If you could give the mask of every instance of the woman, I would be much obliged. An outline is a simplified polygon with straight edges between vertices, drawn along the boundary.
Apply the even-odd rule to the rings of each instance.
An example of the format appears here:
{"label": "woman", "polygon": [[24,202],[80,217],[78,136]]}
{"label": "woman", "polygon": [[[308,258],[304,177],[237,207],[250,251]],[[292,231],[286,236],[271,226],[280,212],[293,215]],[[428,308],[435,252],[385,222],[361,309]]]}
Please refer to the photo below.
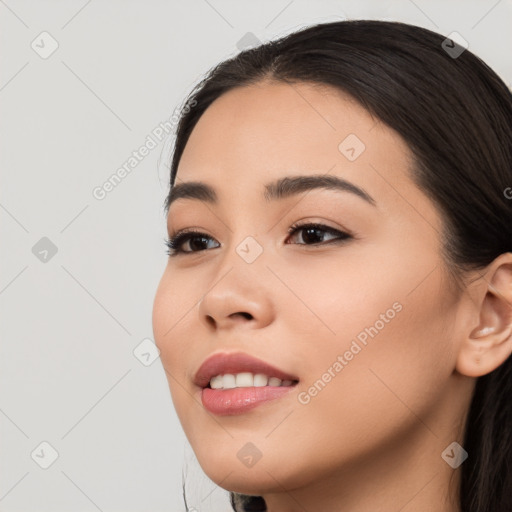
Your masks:
{"label": "woman", "polygon": [[215,67],[190,95],[178,127],[171,169],[171,190],[167,198],[169,259],[154,300],[153,327],[178,417],[203,470],[215,483],[229,491],[233,510],[303,511],[420,511],[509,512],[512,507],[512,289],[512,96],[503,81],[481,60],[455,42],[426,29],[397,22],[356,20],[319,24],[243,52]]}

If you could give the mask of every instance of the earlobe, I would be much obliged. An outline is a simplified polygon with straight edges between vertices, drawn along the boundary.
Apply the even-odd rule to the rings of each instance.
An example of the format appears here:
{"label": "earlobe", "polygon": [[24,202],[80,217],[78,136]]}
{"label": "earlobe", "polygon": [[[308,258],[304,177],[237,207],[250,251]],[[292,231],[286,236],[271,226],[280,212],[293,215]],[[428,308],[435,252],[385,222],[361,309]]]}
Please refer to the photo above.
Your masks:
{"label": "earlobe", "polygon": [[503,253],[490,264],[480,278],[476,287],[476,303],[481,305],[477,311],[478,316],[476,320],[477,324],[465,337],[458,353],[456,369],[461,374],[472,377],[478,377],[488,374],[505,362],[512,353],[512,253]]}

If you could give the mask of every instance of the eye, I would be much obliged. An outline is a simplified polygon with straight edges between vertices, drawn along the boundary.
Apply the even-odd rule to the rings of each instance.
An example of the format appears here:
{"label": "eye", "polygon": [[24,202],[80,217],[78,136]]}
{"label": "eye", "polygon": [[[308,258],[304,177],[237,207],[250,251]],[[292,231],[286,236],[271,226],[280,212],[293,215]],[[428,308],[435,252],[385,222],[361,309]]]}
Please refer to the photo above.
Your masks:
{"label": "eye", "polygon": [[305,223],[303,224],[295,224],[290,227],[288,231],[290,235],[294,235],[297,233],[303,232],[301,239],[306,243],[298,245],[317,245],[322,242],[324,242],[324,238],[323,234],[328,233],[335,236],[334,239],[324,243],[321,245],[326,245],[326,243],[338,242],[354,238],[347,233],[319,223]]}
{"label": "eye", "polygon": [[[172,237],[171,237],[164,242],[167,248],[167,254],[170,256],[175,256],[181,253],[188,253],[197,252],[205,249],[204,245],[207,244],[208,240],[214,240],[204,233],[193,230],[182,230]],[[187,243],[190,243],[191,250],[184,250],[182,246]],[[199,250],[193,250],[195,248]]]}
{"label": "eye", "polygon": [[[354,237],[347,233],[319,223],[305,223],[303,224],[295,224],[290,227],[288,232],[292,237],[297,233],[303,232],[302,238],[305,243],[299,243],[299,245],[325,245],[329,243],[342,242]],[[172,237],[164,241],[167,248],[167,254],[170,256],[175,256],[179,254],[184,254],[198,252],[208,249],[208,242],[215,239],[201,232],[193,230],[182,230]],[[334,238],[325,242],[324,237],[326,233],[334,236]],[[189,243],[189,251],[182,248]]]}

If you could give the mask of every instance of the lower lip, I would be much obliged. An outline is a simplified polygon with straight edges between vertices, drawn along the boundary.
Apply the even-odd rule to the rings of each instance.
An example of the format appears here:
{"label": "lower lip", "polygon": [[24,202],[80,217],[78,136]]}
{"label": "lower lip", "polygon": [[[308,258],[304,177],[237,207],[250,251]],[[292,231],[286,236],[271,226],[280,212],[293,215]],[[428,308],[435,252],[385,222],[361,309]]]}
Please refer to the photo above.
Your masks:
{"label": "lower lip", "polygon": [[222,389],[216,389],[206,388],[202,389],[201,398],[203,406],[211,413],[219,415],[234,415],[244,413],[262,404],[279,398],[285,395],[297,386],[293,385],[291,386],[270,386]]}

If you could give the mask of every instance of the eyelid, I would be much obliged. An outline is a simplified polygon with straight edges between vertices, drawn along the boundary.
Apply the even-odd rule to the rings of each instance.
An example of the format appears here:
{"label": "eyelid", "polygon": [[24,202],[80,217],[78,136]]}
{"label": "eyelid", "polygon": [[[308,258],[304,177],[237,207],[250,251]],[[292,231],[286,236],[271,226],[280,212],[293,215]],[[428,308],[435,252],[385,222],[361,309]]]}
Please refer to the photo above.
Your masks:
{"label": "eyelid", "polygon": [[181,235],[190,233],[192,234],[203,235],[214,238],[213,237],[204,231],[207,231],[197,227],[191,226],[193,227],[188,227],[180,229],[174,232],[171,229],[168,234],[168,235],[170,239],[175,239]]}
{"label": "eyelid", "polygon": [[[328,221],[318,217],[310,217],[303,217],[292,223],[289,229],[291,229],[294,227],[300,227],[312,225],[317,225],[323,228],[327,228],[331,230],[348,234],[354,236],[352,232],[347,228],[343,226],[332,221]],[[338,224],[336,225],[330,225],[332,224]]]}

